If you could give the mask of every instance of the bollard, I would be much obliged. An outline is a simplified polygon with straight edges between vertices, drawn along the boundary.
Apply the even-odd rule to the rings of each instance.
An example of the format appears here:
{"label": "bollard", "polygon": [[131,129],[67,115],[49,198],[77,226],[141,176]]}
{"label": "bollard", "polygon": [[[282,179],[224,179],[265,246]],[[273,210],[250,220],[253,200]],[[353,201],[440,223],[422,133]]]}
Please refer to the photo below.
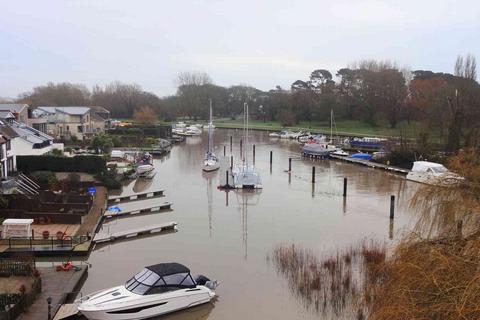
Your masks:
{"label": "bollard", "polygon": [[230,136],[230,152],[232,152],[233,138],[234,137]]}
{"label": "bollard", "polygon": [[290,157],[289,160],[288,172],[291,172],[291,166],[292,160]]}
{"label": "bollard", "polygon": [[315,183],[315,166],[313,166],[312,169],[312,183]]}
{"label": "bollard", "polygon": [[231,161],[230,162],[231,166],[230,166],[232,170],[233,168],[233,154],[230,159]]}
{"label": "bollard", "polygon": [[389,239],[393,240],[391,239],[393,239],[394,231],[394,220],[392,219],[390,219],[389,228]]}
{"label": "bollard", "polygon": [[347,195],[347,178],[344,178],[343,191],[343,197],[346,197]]}
{"label": "bollard", "polygon": [[394,219],[395,202],[395,195],[391,195],[390,200],[391,200],[390,203],[390,219]]}
{"label": "bollard", "polygon": [[229,186],[229,173],[227,169],[226,174],[226,186]]}
{"label": "bollard", "polygon": [[256,147],[257,146],[253,145],[253,162],[255,162],[255,157],[256,149],[255,151]]}
{"label": "bollard", "polygon": [[223,152],[224,156],[226,156],[226,145],[224,145]]}

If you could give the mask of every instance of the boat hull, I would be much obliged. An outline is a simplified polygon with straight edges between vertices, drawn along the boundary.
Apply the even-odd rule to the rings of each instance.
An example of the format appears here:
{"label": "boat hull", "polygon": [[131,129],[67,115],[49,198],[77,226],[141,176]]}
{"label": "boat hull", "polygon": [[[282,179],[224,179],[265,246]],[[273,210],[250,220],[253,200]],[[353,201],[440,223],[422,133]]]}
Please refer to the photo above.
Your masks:
{"label": "boat hull", "polygon": [[210,172],[218,170],[220,168],[220,164],[218,162],[214,164],[204,164],[202,168],[202,170],[206,172]]}
{"label": "boat hull", "polygon": [[[195,289],[179,290],[166,294],[160,294],[148,296],[142,296],[142,301],[126,301],[123,303],[116,303],[109,309],[108,303],[102,304],[91,304],[87,306],[79,304],[78,309],[80,313],[90,320],[120,320],[145,319],[162,315],[210,302],[215,295],[215,293],[207,288],[202,286],[198,286]],[[163,298],[158,296],[166,296]]]}

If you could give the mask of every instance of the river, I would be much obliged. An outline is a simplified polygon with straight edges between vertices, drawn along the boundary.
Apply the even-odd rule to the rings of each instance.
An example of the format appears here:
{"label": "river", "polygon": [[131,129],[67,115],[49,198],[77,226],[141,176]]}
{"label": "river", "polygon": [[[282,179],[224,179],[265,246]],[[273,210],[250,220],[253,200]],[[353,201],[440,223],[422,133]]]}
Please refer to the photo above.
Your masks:
{"label": "river", "polygon": [[[320,253],[351,245],[367,238],[383,239],[390,247],[409,228],[408,201],[418,185],[400,176],[373,169],[332,160],[313,161],[299,157],[301,146],[296,142],[269,138],[266,132],[252,131],[247,158],[252,161],[252,143],[256,146],[255,166],[262,176],[264,189],[258,192],[220,191],[216,187],[225,181],[225,171],[230,161],[229,138],[233,135],[234,145],[233,152],[235,159],[239,158],[239,142],[242,131],[217,129],[214,136],[215,153],[223,160],[222,168],[215,173],[205,174],[201,170],[207,140],[205,132],[203,137],[189,137],[186,142],[174,146],[170,154],[163,158],[154,160],[157,173],[153,180],[133,181],[125,185],[122,194],[162,189],[166,190],[164,198],[145,200],[143,204],[168,201],[173,202],[173,211],[121,219],[105,224],[104,228],[114,231],[176,220],[179,232],[114,243],[96,249],[88,259],[92,266],[81,292],[86,293],[123,283],[145,266],[162,262],[179,262],[189,266],[193,274],[201,273],[221,283],[217,289],[218,299],[214,302],[170,315],[162,319],[319,319],[315,311],[305,309],[302,303],[288,288],[287,280],[275,272],[270,257],[273,249],[276,245],[295,243]],[[393,193],[397,200],[394,226],[389,221],[390,197]],[[344,177],[348,177],[348,194],[345,200],[342,195]],[[311,183],[311,167],[316,166],[316,184]],[[287,174],[288,158],[292,158],[292,172]],[[270,172],[269,152],[273,150],[273,166]],[[227,146],[227,158],[223,157],[223,145]]]}

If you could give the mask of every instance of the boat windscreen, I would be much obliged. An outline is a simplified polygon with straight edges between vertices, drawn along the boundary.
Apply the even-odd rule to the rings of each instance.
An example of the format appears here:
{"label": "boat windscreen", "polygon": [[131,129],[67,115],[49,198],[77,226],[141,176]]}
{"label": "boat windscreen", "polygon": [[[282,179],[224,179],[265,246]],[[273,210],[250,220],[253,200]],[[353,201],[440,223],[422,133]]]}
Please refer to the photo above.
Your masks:
{"label": "boat windscreen", "polygon": [[448,169],[446,167],[442,166],[438,166],[430,168],[436,173],[443,173],[448,172]]}
{"label": "boat windscreen", "polygon": [[[196,284],[189,273],[180,273],[168,275],[161,277],[156,273],[146,268],[140,272],[133,277],[125,283],[125,288],[130,291],[137,294],[142,295],[153,293],[158,293],[164,291],[173,290],[181,288],[191,288],[196,286]],[[154,290],[157,288],[164,288],[169,290]]]}

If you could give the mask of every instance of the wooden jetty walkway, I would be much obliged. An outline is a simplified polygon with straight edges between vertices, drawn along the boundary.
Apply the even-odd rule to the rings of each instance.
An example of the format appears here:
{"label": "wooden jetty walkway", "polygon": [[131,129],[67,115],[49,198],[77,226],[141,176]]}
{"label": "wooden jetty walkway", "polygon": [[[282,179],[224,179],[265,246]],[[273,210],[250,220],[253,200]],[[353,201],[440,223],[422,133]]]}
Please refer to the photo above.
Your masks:
{"label": "wooden jetty walkway", "polygon": [[333,155],[330,155],[331,158],[348,162],[361,165],[367,166],[372,168],[383,169],[383,170],[392,172],[405,175],[409,173],[411,171],[410,170],[394,166],[378,163],[362,159],[358,159],[352,158]]}
{"label": "wooden jetty walkway", "polygon": [[128,216],[154,213],[158,213],[171,210],[172,203],[168,202],[164,202],[164,203],[152,205],[151,206],[134,209],[126,211],[121,211],[117,213],[115,212],[105,211],[104,216],[106,219],[124,217]]}
{"label": "wooden jetty walkway", "polygon": [[126,202],[131,201],[135,201],[153,198],[158,197],[163,197],[164,195],[164,190],[159,190],[155,191],[152,191],[128,195],[114,196],[109,196],[108,199],[108,203],[110,204]]}
{"label": "wooden jetty walkway", "polygon": [[93,241],[95,244],[107,242],[114,241],[118,239],[123,239],[135,237],[147,234],[157,233],[160,232],[174,230],[178,224],[175,222],[169,222],[160,224],[146,226],[144,227],[127,230],[115,232],[110,234],[101,233],[97,233],[94,237]]}

